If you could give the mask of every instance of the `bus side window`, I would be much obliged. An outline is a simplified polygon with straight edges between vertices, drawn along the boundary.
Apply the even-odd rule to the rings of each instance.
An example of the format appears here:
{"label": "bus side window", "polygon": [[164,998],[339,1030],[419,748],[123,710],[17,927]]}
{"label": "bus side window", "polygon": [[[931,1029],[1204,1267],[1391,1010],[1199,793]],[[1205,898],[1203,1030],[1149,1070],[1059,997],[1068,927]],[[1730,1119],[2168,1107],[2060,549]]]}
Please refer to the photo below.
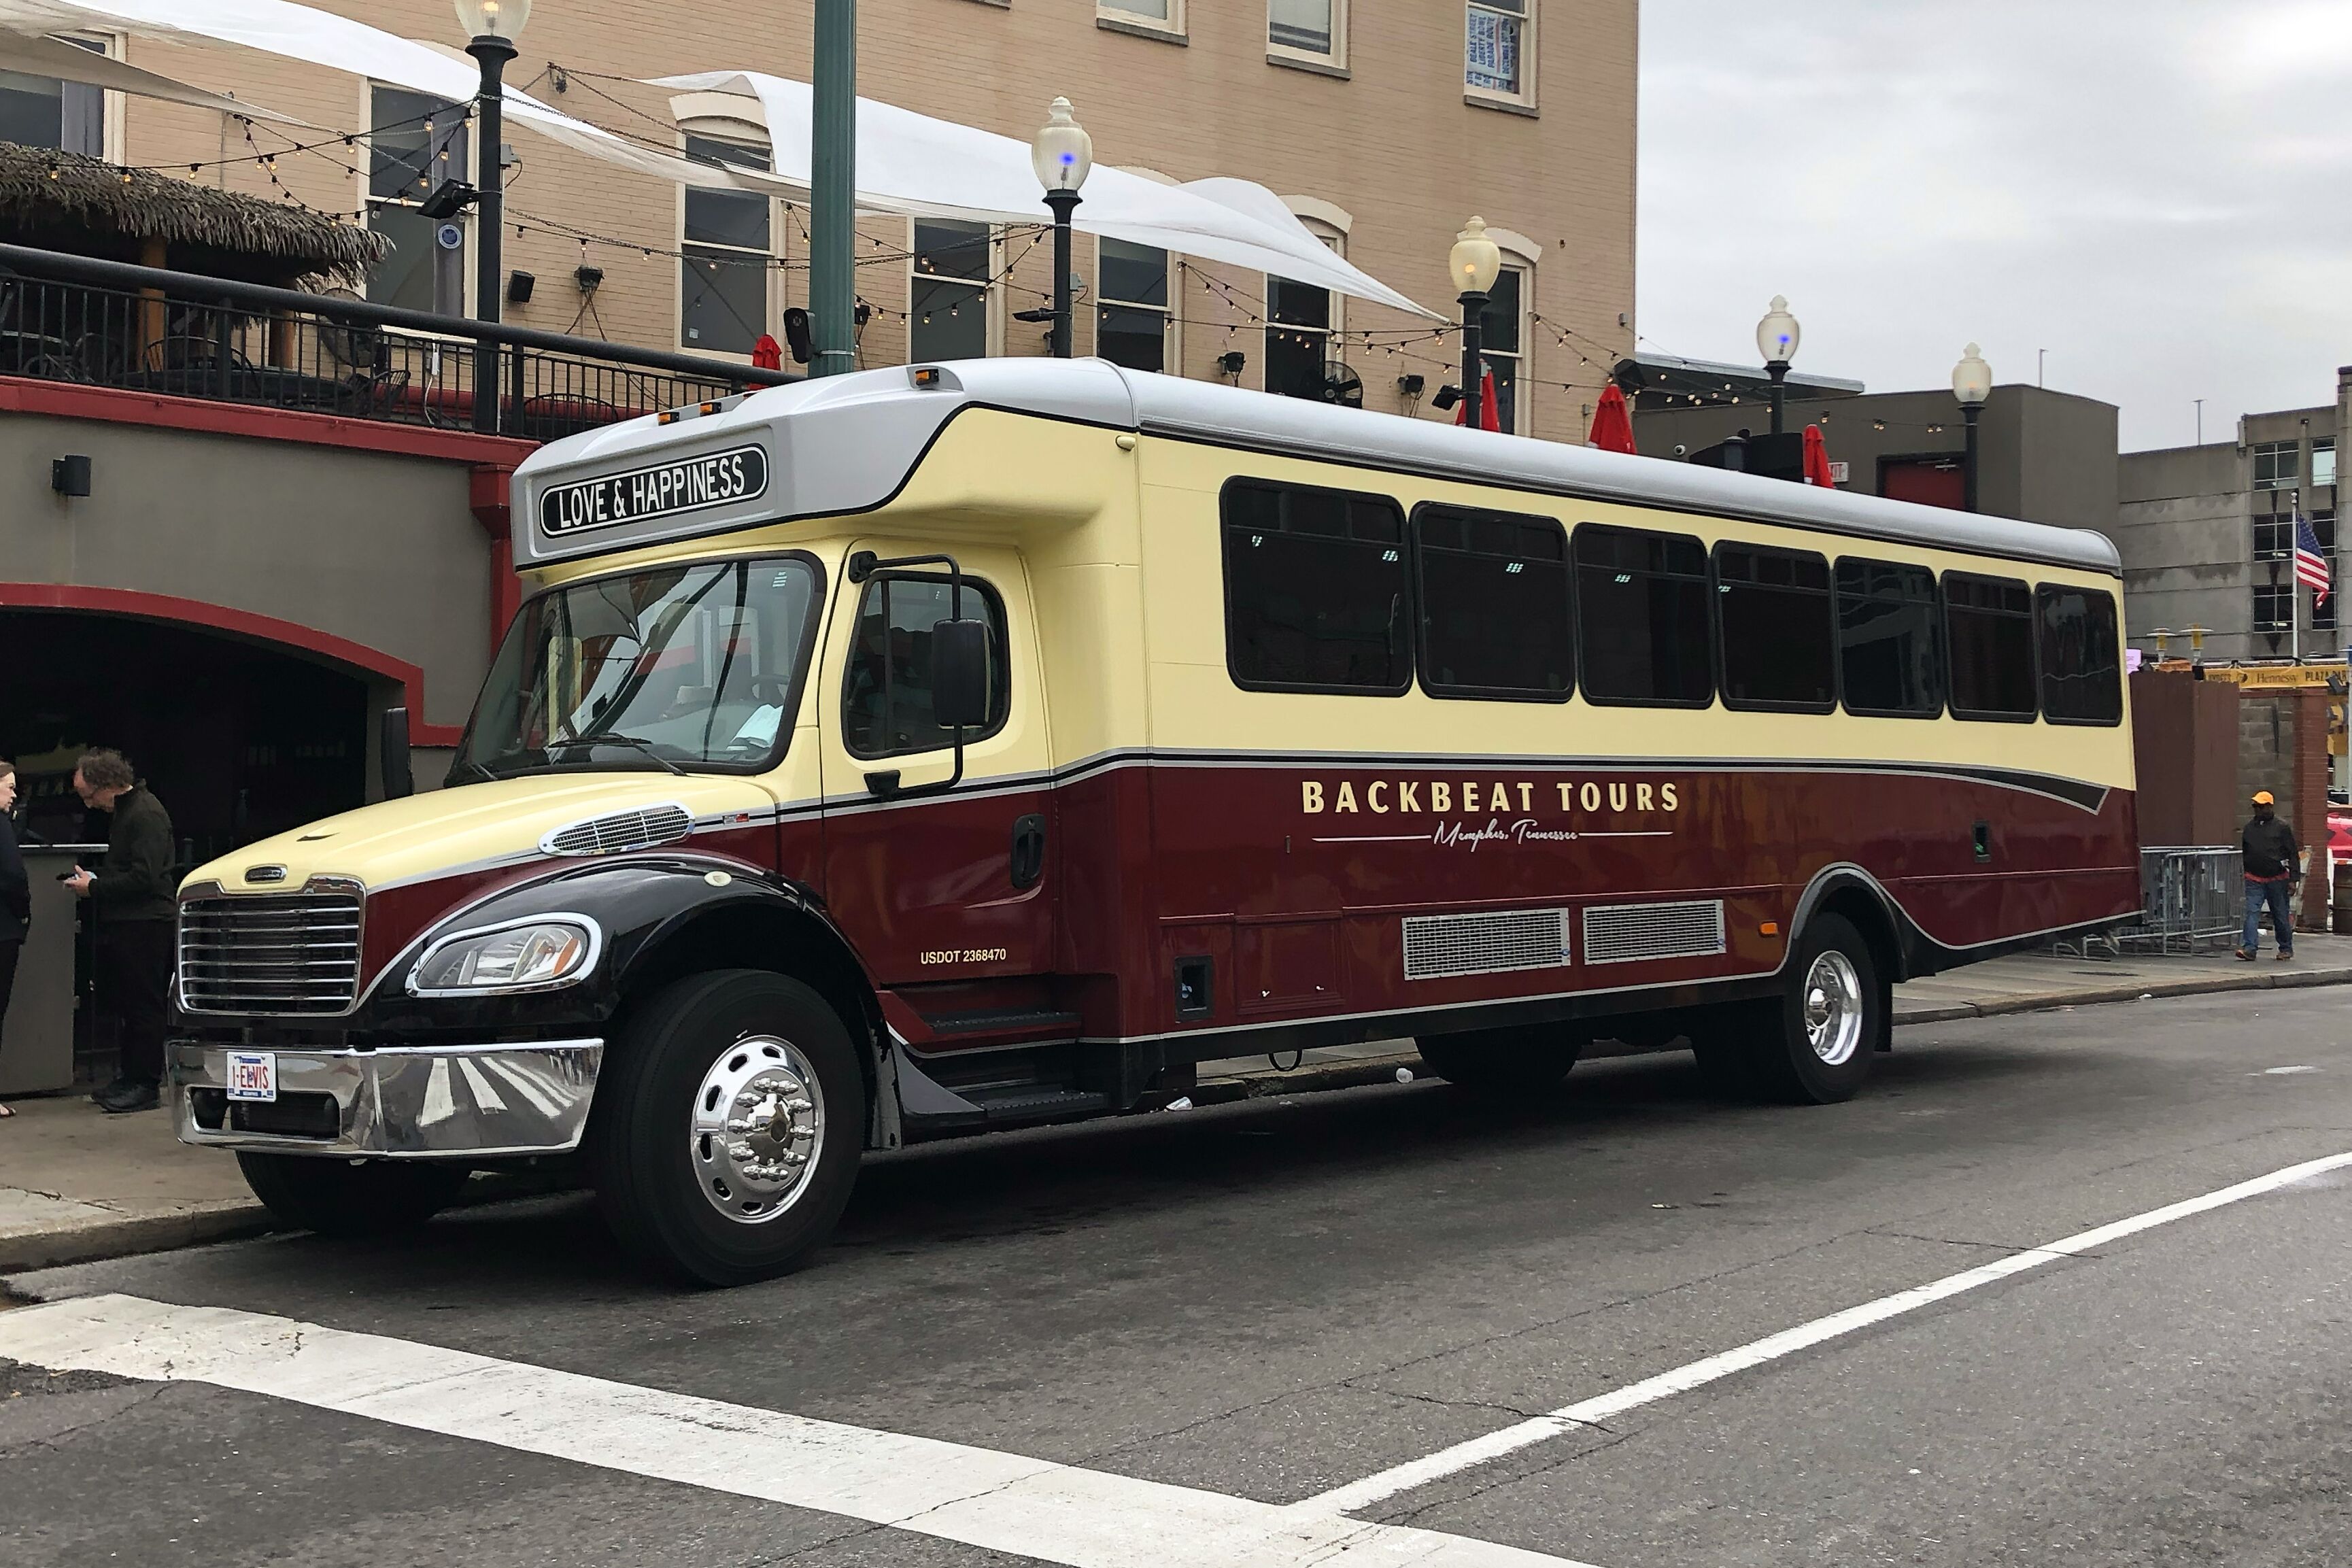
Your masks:
{"label": "bus side window", "polygon": [[1221,500],[1228,668],[1234,684],[1247,689],[1286,689],[1399,695],[1410,688],[1412,614],[1403,513],[1392,499],[1326,489],[1237,479],[1225,485]]}
{"label": "bus side window", "polygon": [[1550,518],[1423,504],[1413,511],[1414,554],[1420,610],[1419,663],[1423,686],[1433,696],[1566,701],[1574,688],[1572,616],[1566,530]]}
{"label": "bus side window", "polygon": [[2036,589],[2042,710],[2049,722],[2114,726],[2121,722],[2122,699],[2116,605],[2113,596],[2104,592],[2043,584]]}
{"label": "bus side window", "polygon": [[[950,583],[944,574],[877,575],[866,583],[844,683],[844,735],[848,751],[861,760],[943,749],[954,745],[955,734],[932,719],[930,644],[933,626],[951,617]],[[969,743],[1001,731],[1009,710],[1009,670],[1005,616],[1001,598],[991,585],[967,574],[963,579],[963,617],[982,619],[990,626],[992,644],[990,722],[982,731],[964,735]]]}
{"label": "bus side window", "polygon": [[2032,591],[2024,581],[1951,573],[1943,577],[1947,637],[1951,669],[1951,709],[1956,718],[2031,722],[2038,711]]}
{"label": "bus side window", "polygon": [[1724,701],[1727,708],[1825,713],[1833,710],[1836,697],[1834,629],[1828,560],[1817,553],[1763,549],[1726,542],[1716,547],[1715,559]]}
{"label": "bus side window", "polygon": [[1927,567],[1848,556],[1837,561],[1836,584],[1842,688],[1845,710],[1855,715],[1933,718],[1944,711],[1945,679],[1937,585],[1933,573]]}
{"label": "bus side window", "polygon": [[1706,546],[1696,537],[1584,524],[1574,534],[1577,629],[1584,696],[1595,703],[1695,707],[1710,705],[1715,687],[1709,579]]}

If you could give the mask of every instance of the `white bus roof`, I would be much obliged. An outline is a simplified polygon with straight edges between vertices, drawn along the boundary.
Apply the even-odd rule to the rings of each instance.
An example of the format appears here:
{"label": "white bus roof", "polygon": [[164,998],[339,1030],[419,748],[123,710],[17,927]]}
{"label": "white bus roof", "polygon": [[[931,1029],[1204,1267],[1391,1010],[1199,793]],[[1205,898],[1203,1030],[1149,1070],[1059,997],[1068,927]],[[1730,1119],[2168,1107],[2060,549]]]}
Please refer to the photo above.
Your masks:
{"label": "white bus roof", "polygon": [[1988,554],[2121,575],[2116,547],[2103,534],[1814,488],[1778,479],[1235,389],[1220,384],[1129,371],[1099,360],[995,358],[871,371],[761,390],[718,412],[660,424],[651,416],[559,440],[534,452],[517,471],[512,500],[516,564],[527,567],[667,540],[717,534],[787,519],[872,510],[900,490],[940,431],[964,408],[989,408],[1255,451],[1489,485],[1566,500],[1582,499],[1801,526],[1849,536]]}

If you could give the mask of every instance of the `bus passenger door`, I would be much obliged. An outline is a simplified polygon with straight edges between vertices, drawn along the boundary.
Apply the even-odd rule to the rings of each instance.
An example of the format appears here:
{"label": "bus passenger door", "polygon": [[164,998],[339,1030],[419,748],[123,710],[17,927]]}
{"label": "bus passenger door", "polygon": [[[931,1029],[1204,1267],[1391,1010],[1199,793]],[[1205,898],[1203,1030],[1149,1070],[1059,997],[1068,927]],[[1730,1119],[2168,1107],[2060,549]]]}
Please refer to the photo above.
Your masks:
{"label": "bus passenger door", "polygon": [[[933,719],[931,644],[935,624],[951,618],[951,584],[943,565],[880,570],[861,584],[842,580],[820,663],[819,723],[825,809],[825,896],[831,914],[878,981],[922,1015],[957,1021],[935,1049],[991,1037],[974,1020],[1045,1011],[1041,977],[1054,966],[1058,875],[1041,662],[1023,560],[1010,550],[962,546],[952,551],[962,575],[962,616],[989,626],[992,655],[989,722],[966,731],[961,778],[954,783],[954,736]],[[850,548],[885,559],[935,553],[936,548],[904,540],[862,540]]]}

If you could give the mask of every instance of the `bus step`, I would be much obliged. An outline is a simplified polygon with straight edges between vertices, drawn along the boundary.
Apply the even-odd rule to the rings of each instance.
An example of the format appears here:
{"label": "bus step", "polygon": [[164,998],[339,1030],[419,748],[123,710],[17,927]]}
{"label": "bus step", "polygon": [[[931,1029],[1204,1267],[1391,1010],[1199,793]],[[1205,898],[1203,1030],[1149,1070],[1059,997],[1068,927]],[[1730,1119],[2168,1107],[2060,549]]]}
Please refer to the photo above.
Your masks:
{"label": "bus step", "polygon": [[1070,1089],[1045,1084],[1025,1084],[960,1090],[965,1099],[985,1112],[990,1122],[1026,1121],[1095,1113],[1109,1108],[1109,1098],[1104,1094]]}
{"label": "bus step", "polygon": [[996,1009],[924,1016],[923,1021],[935,1034],[945,1035],[982,1031],[1012,1033],[1047,1029],[1066,1029],[1075,1033],[1081,1020],[1076,1012],[1028,1009]]}

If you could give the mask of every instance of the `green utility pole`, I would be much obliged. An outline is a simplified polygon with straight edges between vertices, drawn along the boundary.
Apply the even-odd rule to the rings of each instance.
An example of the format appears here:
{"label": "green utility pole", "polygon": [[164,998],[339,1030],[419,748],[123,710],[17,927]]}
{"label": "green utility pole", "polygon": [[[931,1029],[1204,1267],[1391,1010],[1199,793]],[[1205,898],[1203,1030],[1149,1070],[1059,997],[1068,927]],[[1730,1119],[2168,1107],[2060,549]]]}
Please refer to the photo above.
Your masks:
{"label": "green utility pole", "polygon": [[810,310],[814,347],[810,374],[814,376],[845,374],[855,370],[855,219],[856,54],[856,0],[815,0],[812,144],[812,230]]}

